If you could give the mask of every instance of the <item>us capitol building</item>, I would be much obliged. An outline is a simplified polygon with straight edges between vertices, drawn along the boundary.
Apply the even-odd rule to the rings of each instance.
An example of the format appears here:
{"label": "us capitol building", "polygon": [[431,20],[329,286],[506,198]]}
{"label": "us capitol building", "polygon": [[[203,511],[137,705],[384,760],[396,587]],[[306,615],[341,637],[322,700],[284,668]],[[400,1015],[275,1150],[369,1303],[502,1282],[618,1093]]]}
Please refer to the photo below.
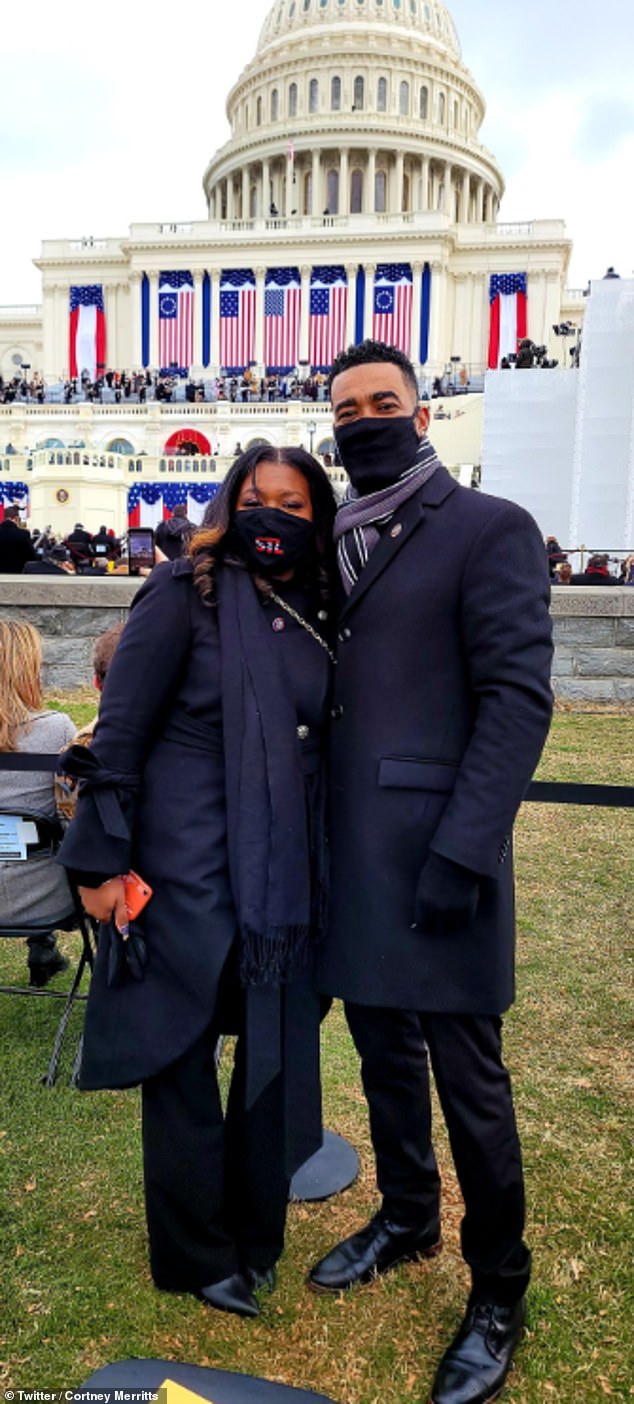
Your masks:
{"label": "us capitol building", "polygon": [[[254,376],[325,370],[337,346],[374,334],[401,344],[413,359],[425,391],[438,376],[465,393],[433,401],[430,435],[450,468],[479,461],[482,422],[482,377],[490,356],[491,278],[523,274],[528,336],[562,359],[552,325],[583,318],[582,294],[565,289],[571,247],[562,222],[551,218],[506,225],[498,217],[505,182],[494,157],[479,141],[485,101],[463,60],[452,17],[440,0],[275,0],[263,24],[255,54],[226,99],[231,138],[211,158],[203,175],[205,218],[189,223],[133,224],[126,236],[45,241],[36,263],[42,274],[42,303],[34,308],[0,308],[0,375],[41,373],[48,390],[46,403],[0,405],[0,507],[11,485],[23,484],[33,521],[66,530],[79,518],[94,530],[102,521],[120,531],[132,506],[152,515],[180,500],[203,504],[225,472],[236,447],[259,439],[303,445],[323,454],[331,448],[330,413],[326,401],[265,403],[209,399],[214,378],[250,367]],[[173,403],[64,402],[61,384],[85,365],[73,347],[78,305],[90,332],[99,321],[96,368],[171,370],[208,384],[204,402],[185,401],[183,380]],[[168,322],[177,310],[178,336],[170,343]]]}

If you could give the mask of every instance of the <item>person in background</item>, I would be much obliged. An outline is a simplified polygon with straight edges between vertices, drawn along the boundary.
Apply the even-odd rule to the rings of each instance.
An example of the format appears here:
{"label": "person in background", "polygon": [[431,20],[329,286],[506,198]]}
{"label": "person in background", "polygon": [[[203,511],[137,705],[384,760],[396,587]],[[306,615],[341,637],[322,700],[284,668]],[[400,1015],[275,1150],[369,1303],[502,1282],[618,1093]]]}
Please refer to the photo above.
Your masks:
{"label": "person in background", "polygon": [[65,574],[76,575],[77,571],[68,548],[61,544],[54,544],[49,548],[35,561],[27,561],[22,573],[26,575],[61,575]]}
{"label": "person in background", "polygon": [[91,534],[85,530],[82,523],[78,522],[75,526],[73,532],[66,537],[65,543],[71,553],[71,557],[78,570],[91,564],[94,554]]}
{"label": "person in background", "polygon": [[0,574],[21,574],[27,561],[37,561],[37,554],[29,534],[20,524],[20,508],[16,503],[5,508],[4,517],[0,524]]}
{"label": "person in background", "polygon": [[[108,671],[126,624],[120,622],[101,634],[96,641],[93,654],[93,684],[99,695],[101,695]],[[69,776],[56,775],[56,800],[58,812],[67,822],[73,818],[76,806],[77,792],[77,785]],[[92,744],[99,717],[98,710],[91,721],[83,725],[76,733],[73,739],[73,744],[87,746]]]}
{"label": "person in background", "polygon": [[569,583],[573,585],[594,586],[618,586],[619,580],[608,572],[609,558],[606,553],[595,553],[590,558],[584,571],[572,574]]}
{"label": "person in background", "polygon": [[569,561],[565,560],[557,566],[553,580],[553,584],[565,585],[569,585],[573,574],[571,565]]}
{"label": "person in background", "polygon": [[165,521],[160,522],[155,531],[155,544],[168,560],[173,560],[185,555],[196,526],[187,518],[187,504],[177,504],[174,508],[173,515]]}
{"label": "person in background", "polygon": [[[283,1242],[290,1176],[322,1144],[318,1054],[320,1001],[308,978],[323,924],[326,882],[322,757],[330,691],[333,493],[324,469],[303,450],[259,445],[238,458],[211,504],[188,557],[156,566],[137,594],[106,679],[94,741],[90,749],[73,747],[63,759],[64,771],[82,782],[75,816],[68,828],[59,859],[74,873],[86,911],[102,923],[87,1008],[80,1082],[82,1090],[142,1084],[143,1151],[151,1272],[159,1289],[193,1293],[209,1307],[251,1317],[259,1314],[255,1291],[272,1283]],[[219,1033],[239,1032],[225,1120],[213,1058]],[[132,868],[154,892],[137,921],[128,921],[122,878]]]}
{"label": "person in background", "polygon": [[[47,709],[43,703],[41,679],[42,648],[40,635],[30,624],[0,619],[0,753],[29,752],[54,753],[69,745],[76,728],[67,714]],[[12,919],[18,924],[50,923],[49,930],[28,938],[28,964],[31,986],[43,987],[69,964],[57,946],[56,931],[67,926],[74,913],[74,904],[65,873],[54,861],[49,847],[29,854],[28,874],[22,862],[0,862],[0,909],[3,919]],[[36,811],[51,820],[57,817],[54,774],[47,772],[13,772],[2,769],[0,773],[0,808],[13,812]]]}
{"label": "person in background", "polygon": [[431,1391],[432,1404],[486,1404],[500,1393],[523,1329],[532,1255],[524,1241],[524,1183],[510,1080],[502,1059],[502,1015],[514,999],[513,822],[546,739],[552,711],[549,588],[543,542],[533,519],[518,505],[459,486],[438,459],[427,436],[429,409],[419,403],[415,370],[402,352],[370,339],[336,357],[330,379],[336,445],[352,487],[338,511],[334,531],[345,603],[339,613],[330,746],[331,919],[318,956],[318,989],[342,1000],[360,1060],[383,1203],[367,1225],[332,1249],[309,1273],[313,1289],[333,1292],[370,1281],[402,1260],[436,1254],[440,1246],[440,1180],[432,1142],[428,1053],[464,1201],[461,1248],[471,1275],[471,1291],[463,1322],[440,1362]]}

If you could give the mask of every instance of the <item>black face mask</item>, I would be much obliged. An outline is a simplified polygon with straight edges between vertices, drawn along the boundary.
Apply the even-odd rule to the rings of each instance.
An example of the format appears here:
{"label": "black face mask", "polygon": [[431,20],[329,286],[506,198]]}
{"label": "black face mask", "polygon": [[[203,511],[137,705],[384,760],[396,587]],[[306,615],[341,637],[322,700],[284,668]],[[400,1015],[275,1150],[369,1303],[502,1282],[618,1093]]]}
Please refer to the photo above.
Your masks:
{"label": "black face mask", "polygon": [[413,415],[383,418],[368,417],[344,424],[335,430],[335,439],[340,459],[355,489],[363,496],[376,491],[395,482],[401,474],[413,465],[421,441],[414,424],[418,410]]}
{"label": "black face mask", "polygon": [[313,521],[281,509],[254,507],[236,511],[234,528],[248,562],[264,575],[281,575],[309,556],[315,544],[315,527]]}

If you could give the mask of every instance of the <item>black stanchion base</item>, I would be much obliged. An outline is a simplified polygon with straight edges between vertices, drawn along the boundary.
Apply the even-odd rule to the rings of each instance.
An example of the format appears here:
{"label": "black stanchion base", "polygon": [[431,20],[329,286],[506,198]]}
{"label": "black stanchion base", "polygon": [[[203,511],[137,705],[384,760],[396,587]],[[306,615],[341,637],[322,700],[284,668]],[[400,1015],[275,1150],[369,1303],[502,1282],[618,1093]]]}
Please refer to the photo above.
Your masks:
{"label": "black stanchion base", "polygon": [[97,1395],[112,1391],[110,1398],[115,1401],[114,1391],[125,1391],[121,1399],[137,1395],[140,1402],[142,1391],[156,1392],[166,1380],[170,1380],[213,1404],[334,1404],[330,1398],[312,1391],[299,1389],[246,1375],[179,1362],[150,1358],[133,1358],[128,1360],[114,1362],[101,1368],[73,1392],[73,1400],[92,1399]]}
{"label": "black stanchion base", "polygon": [[300,1167],[293,1177],[290,1187],[289,1200],[315,1201],[324,1199],[342,1191],[353,1183],[359,1172],[359,1160],[356,1150],[340,1135],[324,1130],[322,1147]]}

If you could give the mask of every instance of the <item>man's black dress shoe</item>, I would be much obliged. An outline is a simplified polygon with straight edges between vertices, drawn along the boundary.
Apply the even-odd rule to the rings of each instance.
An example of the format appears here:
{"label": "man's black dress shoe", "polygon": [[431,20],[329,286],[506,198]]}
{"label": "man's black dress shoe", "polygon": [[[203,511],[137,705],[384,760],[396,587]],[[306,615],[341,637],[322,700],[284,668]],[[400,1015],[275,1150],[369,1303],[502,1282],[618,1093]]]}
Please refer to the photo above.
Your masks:
{"label": "man's black dress shoe", "polygon": [[512,1363],[513,1355],[522,1335],[526,1314],[524,1297],[511,1306],[475,1300],[470,1302],[464,1319],[454,1339],[441,1360],[431,1392],[430,1404],[489,1404],[500,1394]]}
{"label": "man's black dress shoe", "polygon": [[263,1288],[273,1291],[276,1283],[276,1270],[275,1266],[263,1269],[247,1266],[244,1270],[244,1275],[253,1293]]}
{"label": "man's black dress shoe", "polygon": [[206,1304],[220,1310],[233,1313],[245,1317],[254,1317],[259,1315],[259,1306],[255,1297],[250,1283],[242,1273],[236,1272],[231,1276],[218,1282],[203,1287],[197,1290],[196,1295]]}
{"label": "man's black dress shoe", "polygon": [[336,1292],[356,1284],[366,1283],[402,1261],[434,1256],[439,1252],[442,1246],[438,1221],[423,1227],[402,1226],[391,1221],[380,1210],[362,1230],[343,1241],[314,1266],[308,1277],[308,1285],[315,1290]]}

